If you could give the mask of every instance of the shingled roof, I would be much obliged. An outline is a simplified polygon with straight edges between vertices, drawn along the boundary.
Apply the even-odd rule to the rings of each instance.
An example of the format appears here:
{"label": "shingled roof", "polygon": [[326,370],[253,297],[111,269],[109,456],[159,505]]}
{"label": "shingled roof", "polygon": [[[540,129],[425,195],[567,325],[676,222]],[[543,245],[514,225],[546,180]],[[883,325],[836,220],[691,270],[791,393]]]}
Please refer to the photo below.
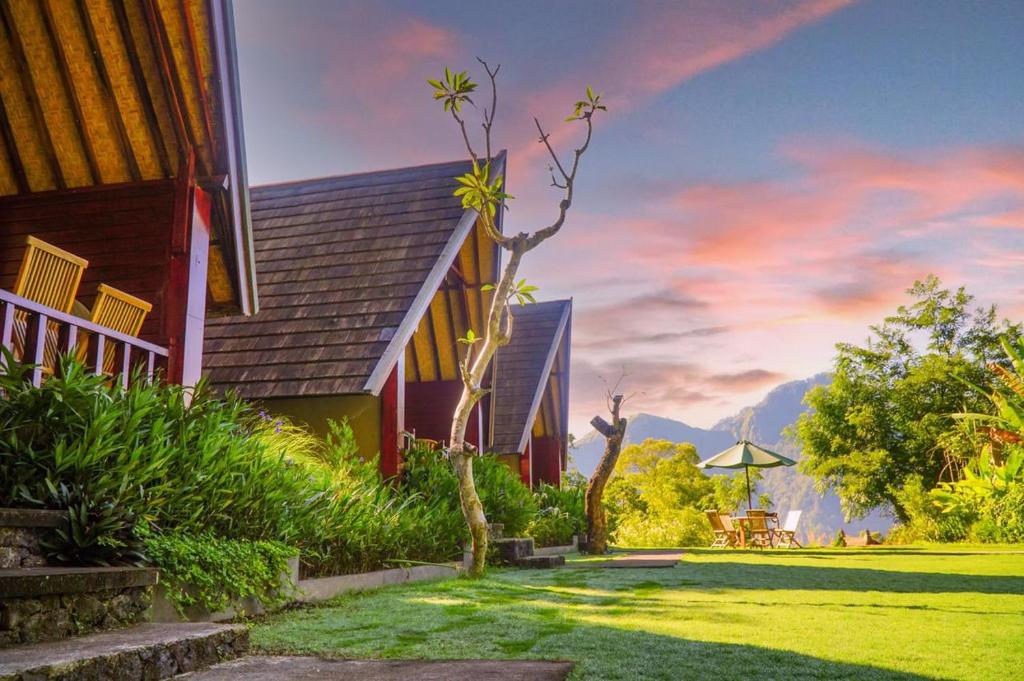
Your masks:
{"label": "shingled roof", "polygon": [[[513,331],[510,343],[499,350],[495,360],[493,390],[493,421],[490,451],[503,454],[523,452],[527,443],[563,339],[568,340],[572,300],[560,300],[513,307]],[[567,385],[561,387],[563,401]]]}
{"label": "shingled roof", "polygon": [[244,398],[263,398],[378,393],[474,224],[476,212],[464,210],[453,195],[454,177],[471,169],[468,161],[462,161],[264,186],[251,190],[253,224],[261,311],[253,317],[240,316],[207,320],[204,365],[211,382],[219,388],[237,390]]}

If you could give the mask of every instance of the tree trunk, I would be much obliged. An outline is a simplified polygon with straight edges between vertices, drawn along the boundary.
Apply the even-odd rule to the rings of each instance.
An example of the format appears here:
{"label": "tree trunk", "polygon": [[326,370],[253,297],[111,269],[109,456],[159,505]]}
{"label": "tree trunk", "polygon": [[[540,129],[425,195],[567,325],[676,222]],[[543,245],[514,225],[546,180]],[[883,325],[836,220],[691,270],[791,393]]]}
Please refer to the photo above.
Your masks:
{"label": "tree trunk", "polygon": [[472,564],[464,567],[468,576],[475,578],[482,577],[485,571],[488,541],[487,522],[481,501],[476,490],[473,472],[474,451],[467,451],[465,440],[466,431],[473,408],[487,392],[482,386],[484,376],[498,348],[508,343],[511,333],[512,318],[507,303],[523,253],[524,239],[518,238],[515,243],[496,289],[488,317],[487,332],[477,354],[469,361],[474,345],[470,345],[466,361],[460,368],[463,384],[463,390],[453,418],[449,454],[454,465],[459,483],[460,504],[472,538]]}
{"label": "tree trunk", "polygon": [[607,522],[602,500],[605,487],[613,472],[619,455],[628,420],[620,417],[620,409],[623,399],[623,395],[615,395],[612,399],[612,424],[607,423],[601,416],[595,416],[591,423],[606,439],[605,451],[595,471],[588,482],[585,497],[585,511],[588,531],[586,551],[593,555],[607,553]]}
{"label": "tree trunk", "polygon": [[464,567],[468,575],[475,578],[483,576],[486,566],[486,558],[488,538],[487,522],[481,502],[476,490],[473,471],[473,452],[464,452],[454,457],[454,463],[459,483],[460,500],[463,513],[469,527],[472,540],[472,564]]}

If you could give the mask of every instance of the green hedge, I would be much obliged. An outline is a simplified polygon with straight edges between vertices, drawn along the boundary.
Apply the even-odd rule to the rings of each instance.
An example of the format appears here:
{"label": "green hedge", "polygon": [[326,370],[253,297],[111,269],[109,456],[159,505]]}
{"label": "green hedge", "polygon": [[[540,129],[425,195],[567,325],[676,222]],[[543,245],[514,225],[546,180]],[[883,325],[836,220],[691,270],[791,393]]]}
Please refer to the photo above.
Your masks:
{"label": "green hedge", "polygon": [[78,563],[136,562],[144,558],[134,526],[144,523],[157,533],[172,532],[188,536],[210,536],[251,542],[276,541],[298,548],[306,575],[336,574],[377,569],[394,559],[430,561],[452,559],[455,541],[446,542],[440,534],[453,528],[450,506],[395,490],[381,481],[373,462],[359,462],[352,454],[351,432],[340,425],[326,442],[259,412],[235,397],[220,398],[202,385],[190,394],[180,387],[137,382],[128,391],[87,373],[79,363],[65,359],[62,372],[36,389],[21,378],[25,369],[6,356],[0,389],[7,398],[0,401],[0,505],[73,509],[71,531],[50,551],[55,557]]}
{"label": "green hedge", "polygon": [[[469,539],[459,503],[458,482],[454,468],[443,452],[424,449],[416,449],[406,453],[399,487],[402,494],[420,498],[423,504],[430,507],[440,527],[444,526],[446,530],[438,535],[454,541],[446,547],[461,554],[461,546]],[[521,482],[518,476],[494,456],[481,456],[474,461],[474,479],[488,522],[502,524],[505,536],[523,536],[537,511],[536,503],[528,487]],[[447,509],[447,516],[442,518],[442,509]]]}

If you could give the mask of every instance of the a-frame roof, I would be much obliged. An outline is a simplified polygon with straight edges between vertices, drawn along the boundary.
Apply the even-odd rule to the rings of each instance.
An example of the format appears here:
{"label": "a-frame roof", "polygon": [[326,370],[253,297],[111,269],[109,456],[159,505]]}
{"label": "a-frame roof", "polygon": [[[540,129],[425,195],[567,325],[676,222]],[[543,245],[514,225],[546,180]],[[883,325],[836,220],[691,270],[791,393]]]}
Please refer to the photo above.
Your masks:
{"label": "a-frame roof", "polygon": [[[495,359],[494,367],[491,451],[502,454],[522,453],[528,443],[531,431],[546,391],[552,378],[551,374],[563,345],[569,342],[572,300],[560,300],[513,307],[513,328],[510,343],[499,349]],[[559,413],[564,415],[567,404],[567,375],[561,379]]]}
{"label": "a-frame roof", "polygon": [[469,171],[468,160],[258,187],[251,190],[261,311],[257,316],[212,319],[207,322],[204,363],[212,384],[251,399],[367,393],[377,394],[408,342],[476,222],[476,211],[464,210],[454,194],[454,177]]}

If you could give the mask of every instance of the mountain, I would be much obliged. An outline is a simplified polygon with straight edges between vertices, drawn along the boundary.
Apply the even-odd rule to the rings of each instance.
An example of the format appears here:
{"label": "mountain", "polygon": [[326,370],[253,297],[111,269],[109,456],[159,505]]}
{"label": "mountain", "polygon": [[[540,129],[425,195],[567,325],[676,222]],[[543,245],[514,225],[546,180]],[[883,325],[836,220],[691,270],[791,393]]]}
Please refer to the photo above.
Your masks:
{"label": "mountain", "polygon": [[[640,414],[630,419],[625,439],[626,443],[636,443],[650,438],[694,443],[701,458],[706,458],[728,447],[740,439],[746,439],[798,461],[802,456],[797,444],[786,437],[784,432],[806,409],[803,399],[807,391],[816,386],[829,384],[830,374],[822,373],[806,379],[786,383],[774,388],[759,404],[743,408],[735,415],[721,420],[710,429],[695,428],[681,422],[648,414]],[[779,467],[765,470],[757,491],[769,494],[776,510],[782,514],[791,509],[802,509],[801,527],[803,538],[814,543],[827,543],[841,527],[848,534],[858,533],[864,529],[886,532],[892,527],[892,520],[877,511],[861,520],[845,522],[838,498],[831,490],[822,495],[815,489],[814,479],[800,472],[797,467]],[[573,466],[588,477],[593,472],[603,452],[604,440],[595,431],[578,441],[572,452]]]}
{"label": "mountain", "polygon": [[[695,446],[701,458],[706,458],[734,444],[735,440],[729,432],[723,429],[710,430],[693,427],[679,421],[644,413],[640,413],[629,418],[624,444],[638,443],[648,438],[680,442],[689,442]],[[571,452],[572,466],[588,477],[593,473],[604,451],[605,441],[596,431],[591,431],[588,435],[577,440]]]}

